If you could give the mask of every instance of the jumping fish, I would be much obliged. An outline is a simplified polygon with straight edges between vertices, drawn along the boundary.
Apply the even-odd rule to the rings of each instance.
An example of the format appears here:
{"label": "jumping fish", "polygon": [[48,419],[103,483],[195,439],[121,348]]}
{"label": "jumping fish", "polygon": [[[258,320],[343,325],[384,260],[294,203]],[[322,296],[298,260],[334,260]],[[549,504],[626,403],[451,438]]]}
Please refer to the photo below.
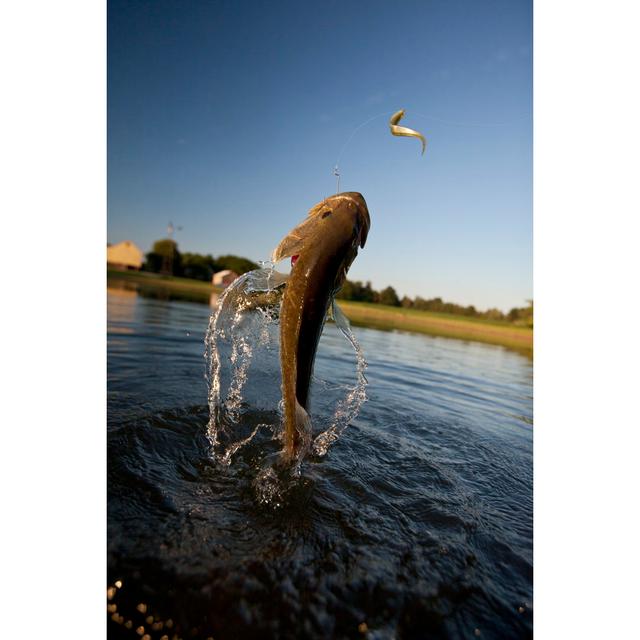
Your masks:
{"label": "jumping fish", "polygon": [[[280,314],[280,350],[284,420],[284,461],[291,462],[302,457],[309,447],[311,440],[311,422],[307,412],[310,381],[318,343],[329,308],[342,285],[359,248],[364,247],[370,226],[369,212],[363,196],[356,192],[346,192],[329,197],[313,207],[305,220],[288,234],[273,252],[272,258],[274,263],[288,257],[292,258],[292,269],[284,291]],[[341,312],[333,304],[334,317]]]}

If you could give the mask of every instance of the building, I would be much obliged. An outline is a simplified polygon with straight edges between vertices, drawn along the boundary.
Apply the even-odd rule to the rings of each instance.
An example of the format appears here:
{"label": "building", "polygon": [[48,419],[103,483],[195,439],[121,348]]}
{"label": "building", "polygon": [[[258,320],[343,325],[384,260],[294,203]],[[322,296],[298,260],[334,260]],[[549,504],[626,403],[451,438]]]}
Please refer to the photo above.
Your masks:
{"label": "building", "polygon": [[107,264],[108,268],[123,270],[138,270],[142,267],[144,255],[142,251],[131,241],[124,241],[114,245],[107,246]]}
{"label": "building", "polygon": [[231,270],[224,270],[214,273],[212,280],[212,285],[219,287],[226,287],[229,285],[239,277],[237,273]]}

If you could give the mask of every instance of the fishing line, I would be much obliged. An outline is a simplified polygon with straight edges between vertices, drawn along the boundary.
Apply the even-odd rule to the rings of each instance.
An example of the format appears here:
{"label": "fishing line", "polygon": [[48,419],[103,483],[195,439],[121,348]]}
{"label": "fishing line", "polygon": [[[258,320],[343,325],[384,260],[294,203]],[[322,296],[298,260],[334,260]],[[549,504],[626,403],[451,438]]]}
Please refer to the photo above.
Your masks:
{"label": "fishing line", "polygon": [[[507,126],[531,117],[531,114],[524,114],[509,121],[498,123],[478,123],[453,121],[440,118],[427,114],[411,111],[411,116],[415,116],[441,123],[448,126],[469,127],[486,127],[490,128]],[[340,193],[340,180],[341,176],[340,169],[340,161],[347,147],[357,132],[362,128],[374,120],[381,117],[386,116],[391,117],[399,112],[384,112],[373,116],[360,124],[353,130],[343,145],[339,153],[335,164],[332,173],[337,178],[336,193]]]}
{"label": "fishing line", "polygon": [[431,115],[411,111],[411,115],[420,117],[438,122],[446,125],[466,127],[500,127],[509,125],[531,117],[531,114],[524,114],[506,122],[496,123],[481,123],[459,122],[442,119]]}
{"label": "fishing line", "polygon": [[390,116],[393,112],[384,112],[374,116],[363,122],[354,129],[349,136],[346,141],[343,145],[337,159],[336,163],[336,167],[338,166],[345,149],[357,131],[375,119],[380,117],[389,115]]}
{"label": "fishing line", "polygon": [[337,179],[337,189],[336,193],[339,193],[340,179],[340,175],[339,164],[343,154],[347,146],[350,142],[356,133],[363,127],[368,124],[375,119],[384,116],[390,115],[389,112],[384,112],[374,116],[363,122],[354,129],[349,136],[346,141],[343,145],[339,153],[332,173]]}

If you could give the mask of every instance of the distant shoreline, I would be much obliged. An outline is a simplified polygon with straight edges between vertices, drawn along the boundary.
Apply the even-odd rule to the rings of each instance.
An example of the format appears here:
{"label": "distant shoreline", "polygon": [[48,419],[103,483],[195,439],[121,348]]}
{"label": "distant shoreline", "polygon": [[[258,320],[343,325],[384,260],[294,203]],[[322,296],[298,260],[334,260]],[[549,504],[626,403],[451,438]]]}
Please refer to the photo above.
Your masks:
{"label": "distant shoreline", "polygon": [[183,291],[191,291],[195,293],[199,293],[206,297],[202,302],[208,302],[208,296],[213,292],[222,292],[221,288],[215,287],[209,282],[192,279],[173,276],[166,276],[144,271],[124,271],[112,269],[107,269],[107,280],[123,280],[149,286],[155,288],[165,289],[178,292]]}
{"label": "distant shoreline", "polygon": [[[507,323],[427,311],[388,306],[380,304],[338,300],[339,305],[349,319],[354,325],[374,328],[382,330],[398,330],[457,339],[480,342],[502,346],[518,351],[529,357],[533,356],[533,329],[517,326]],[[214,286],[210,283],[186,278],[166,276],[146,272],[107,270],[107,280],[134,283],[144,289],[182,296],[194,302],[208,303],[212,293],[219,293],[223,290]]]}
{"label": "distant shoreline", "polygon": [[430,335],[485,343],[503,346],[520,352],[530,357],[533,355],[533,329],[515,326],[505,323],[494,322],[482,319],[472,319],[457,315],[386,306],[378,304],[338,300],[339,305],[352,324],[384,330],[399,330]]}

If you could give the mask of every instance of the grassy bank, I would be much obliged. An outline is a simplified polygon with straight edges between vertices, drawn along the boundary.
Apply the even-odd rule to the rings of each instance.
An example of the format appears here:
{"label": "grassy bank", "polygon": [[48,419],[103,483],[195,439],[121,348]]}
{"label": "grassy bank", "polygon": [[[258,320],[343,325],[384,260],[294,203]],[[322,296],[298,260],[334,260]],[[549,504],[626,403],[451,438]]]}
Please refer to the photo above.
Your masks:
{"label": "grassy bank", "polygon": [[393,307],[376,304],[340,300],[339,303],[345,314],[353,324],[377,328],[385,330],[395,329],[438,336],[482,342],[505,346],[531,355],[533,348],[533,329],[520,327],[504,322],[497,322],[448,314]]}
{"label": "grassy bank", "polygon": [[157,274],[144,272],[108,270],[107,275],[107,289],[115,289],[136,291],[144,297],[209,304],[214,293],[218,294],[223,290],[209,283],[193,279],[170,276],[162,276]]}
{"label": "grassy bank", "polygon": [[202,294],[208,296],[212,291],[222,291],[211,284],[211,283],[193,279],[170,276],[165,276],[153,273],[138,271],[130,271],[108,270],[107,275],[108,281],[117,280],[129,282],[158,289],[164,289],[175,292],[188,291]]}
{"label": "grassy bank", "polygon": [[[509,323],[438,313],[393,307],[377,304],[356,302],[341,300],[339,303],[345,314],[353,324],[385,330],[399,330],[500,345],[517,350],[530,356],[533,349],[533,331],[528,328],[515,326]],[[166,276],[143,272],[127,272],[108,270],[108,282],[129,283],[142,291],[170,294],[200,302],[208,303],[211,293],[220,291],[209,283],[185,278]]]}

